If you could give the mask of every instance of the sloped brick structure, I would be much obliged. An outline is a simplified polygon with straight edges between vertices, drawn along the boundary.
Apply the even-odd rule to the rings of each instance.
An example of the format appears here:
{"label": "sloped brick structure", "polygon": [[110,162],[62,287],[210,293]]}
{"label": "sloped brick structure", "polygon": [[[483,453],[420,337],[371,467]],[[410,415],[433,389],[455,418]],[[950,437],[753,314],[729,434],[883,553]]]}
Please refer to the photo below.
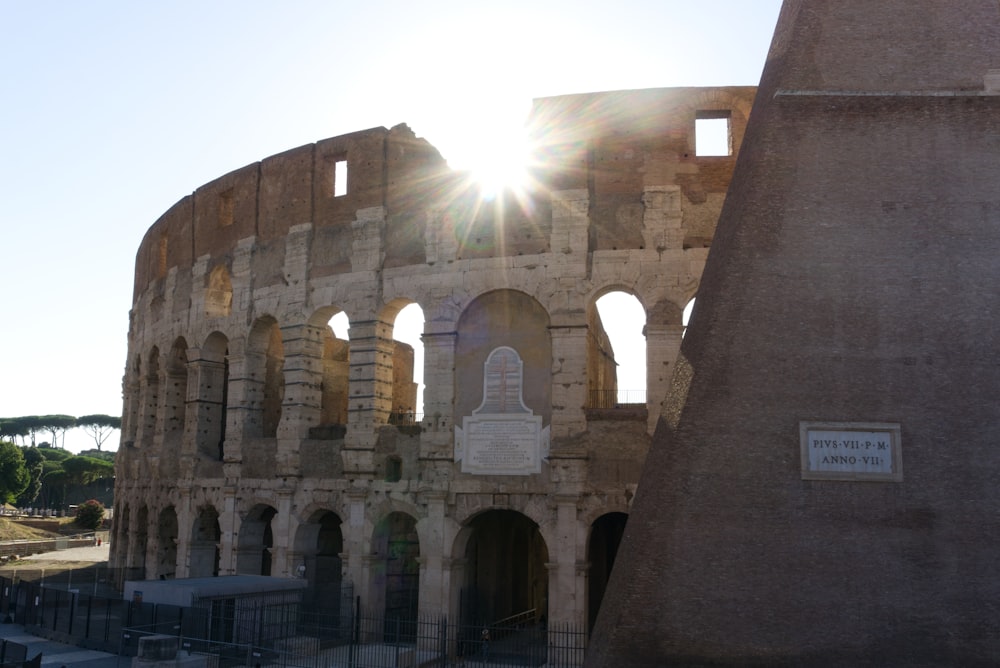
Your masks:
{"label": "sloped brick structure", "polygon": [[744,665],[784,666],[991,665],[1000,657],[1000,576],[997,475],[1000,468],[996,314],[1000,312],[1000,85],[1000,6],[996,1],[941,2],[787,0],[783,9],[680,359],[674,391],[660,420],[588,657],[587,666]]}

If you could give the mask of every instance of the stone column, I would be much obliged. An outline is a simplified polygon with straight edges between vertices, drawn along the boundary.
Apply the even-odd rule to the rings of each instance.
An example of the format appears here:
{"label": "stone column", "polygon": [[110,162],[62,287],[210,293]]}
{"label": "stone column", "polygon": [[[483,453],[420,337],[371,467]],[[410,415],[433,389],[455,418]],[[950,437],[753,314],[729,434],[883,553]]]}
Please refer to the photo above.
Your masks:
{"label": "stone column", "polygon": [[147,514],[146,539],[146,552],[144,561],[145,565],[145,577],[148,579],[155,579],[160,576],[158,556],[160,552],[159,517],[159,512],[152,508]]}
{"label": "stone column", "polygon": [[263,420],[262,411],[263,399],[265,354],[257,352],[233,353],[228,356],[229,368],[229,382],[226,412],[226,435],[223,460],[227,465],[227,478],[236,477],[236,472],[231,470],[242,462],[242,442],[250,438],[259,438],[263,432]]}
{"label": "stone column", "polygon": [[177,543],[177,555],[176,578],[181,579],[189,576],[190,568],[190,552],[192,532],[195,519],[192,507],[191,489],[182,487],[179,491],[179,503],[176,511],[178,528]]}
{"label": "stone column", "polygon": [[457,333],[454,329],[454,323],[427,323],[422,339],[424,346],[424,406],[423,431],[421,435],[421,458],[439,460],[449,463],[453,460],[454,419],[460,420],[461,416],[453,416],[454,408],[455,376],[454,370]]}
{"label": "stone column", "polygon": [[667,394],[682,340],[683,326],[679,324],[665,324],[647,323],[645,329],[647,366],[647,396],[646,401],[648,413],[647,432],[653,434],[661,411],[661,405]]}
{"label": "stone column", "polygon": [[[572,628],[584,629],[586,622],[586,570],[583,560],[578,559],[578,553],[583,547],[577,537],[586,536],[577,519],[577,496],[561,495],[556,498],[557,523],[554,550],[550,548],[549,556],[556,555],[556,561],[545,564],[549,570],[549,612],[550,628],[557,632],[560,625],[568,625]],[[561,666],[579,666],[577,661],[583,651],[583,635],[580,635],[580,647],[566,647],[566,636],[560,636],[557,642],[549,642],[549,665],[554,667]]]}
{"label": "stone column", "polygon": [[223,492],[223,508],[219,515],[220,533],[220,553],[219,576],[236,574],[235,564],[236,517],[236,489],[228,486]]}
{"label": "stone column", "polygon": [[587,401],[587,361],[588,331],[585,314],[581,313],[576,317],[554,318],[550,331],[552,342],[552,403],[551,436],[555,443],[586,431],[586,418],[584,408]]}
{"label": "stone column", "polygon": [[139,573],[137,553],[140,549],[138,537],[139,539],[140,531],[136,521],[130,521],[131,526],[127,537],[126,579],[144,579],[144,573]]}
{"label": "stone column", "polygon": [[421,495],[427,507],[427,516],[418,522],[423,530],[420,534],[420,571],[419,594],[419,616],[431,616],[438,615],[446,609],[447,599],[442,566],[445,550],[444,540],[445,506],[447,495],[446,491],[429,491]]}
{"label": "stone column", "polygon": [[[146,365],[142,370],[142,374],[139,380],[139,419],[137,429],[135,445],[145,450],[151,450],[156,430],[156,422],[159,403],[159,376],[161,371],[157,370],[157,375],[153,376],[150,375],[149,365],[152,360],[146,357]],[[154,363],[159,364],[161,360],[157,359]]]}
{"label": "stone column", "polygon": [[578,553],[581,547],[578,543],[578,536],[587,535],[581,529],[577,516],[577,505],[578,497],[574,495],[558,495],[556,499],[556,512],[557,518],[555,538],[556,545],[550,547],[549,556],[555,555],[554,567],[550,567],[549,590],[549,620],[554,623],[583,624],[586,619],[585,596],[583,586],[584,578],[578,574],[577,564],[580,560]]}
{"label": "stone column", "polygon": [[304,323],[281,328],[285,356],[284,365],[285,392],[282,407],[282,416],[277,432],[277,476],[302,476],[302,464],[299,459],[299,447],[302,439],[309,438],[309,428],[319,424],[322,404],[322,362],[323,328]]}
{"label": "stone column", "polygon": [[284,488],[277,491],[277,511],[271,521],[273,544],[271,550],[271,575],[279,577],[290,577],[294,575],[288,559],[288,555],[290,540],[289,532],[290,528],[290,518],[292,510],[292,502],[293,490]]}
{"label": "stone column", "polygon": [[[185,415],[185,435],[183,440],[182,457],[197,459],[203,457],[217,461],[219,444],[222,434],[223,421],[226,417],[226,405],[223,401],[225,377],[225,365],[223,361],[203,359],[201,348],[189,348],[188,353],[188,403]],[[192,470],[186,477],[193,475]]]}
{"label": "stone column", "polygon": [[351,323],[348,426],[343,453],[345,473],[369,478],[374,472],[373,449],[375,444],[377,427],[386,424],[392,407],[392,350],[391,325],[376,319]]}
{"label": "stone column", "polygon": [[367,600],[365,596],[368,586],[365,578],[367,571],[363,562],[367,542],[364,534],[366,525],[365,518],[365,503],[366,493],[362,490],[351,490],[345,493],[345,520],[341,526],[344,548],[342,559],[344,571],[344,580],[353,584],[356,596],[362,596],[363,602]]}

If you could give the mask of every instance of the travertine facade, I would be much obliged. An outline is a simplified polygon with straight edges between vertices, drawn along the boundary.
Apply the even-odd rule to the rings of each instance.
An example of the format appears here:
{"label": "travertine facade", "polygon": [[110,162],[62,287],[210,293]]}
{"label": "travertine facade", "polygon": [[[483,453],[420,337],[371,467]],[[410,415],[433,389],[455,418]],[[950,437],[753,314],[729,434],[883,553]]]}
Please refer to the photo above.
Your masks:
{"label": "travertine facade", "polygon": [[[553,621],[584,623],[595,615],[681,340],[683,306],[694,296],[752,102],[754,88],[654,89],[537,100],[529,122],[537,142],[534,186],[526,193],[483,201],[465,175],[450,171],[436,150],[404,126],[372,129],[300,147],[226,174],[178,202],[151,227],[138,251],[124,395],[123,443],[117,461],[114,563],[131,579],[241,573],[305,576],[320,605],[347,582],[370,608],[405,615],[429,612],[494,619],[531,609]],[[615,370],[594,301],[608,291],[630,291],[647,310],[647,407],[603,408],[599,398],[615,391]],[[411,349],[393,341],[393,319],[406,304],[418,303],[425,317],[423,418],[408,424],[415,407]],[[697,117],[729,119],[731,155],[699,158],[694,146]],[[474,415],[485,418],[517,452],[538,454],[537,472],[516,471],[482,439]],[[342,310],[350,319],[349,342],[335,338],[327,322]],[[493,473],[468,472],[471,456]],[[498,427],[498,415],[519,425]]]}

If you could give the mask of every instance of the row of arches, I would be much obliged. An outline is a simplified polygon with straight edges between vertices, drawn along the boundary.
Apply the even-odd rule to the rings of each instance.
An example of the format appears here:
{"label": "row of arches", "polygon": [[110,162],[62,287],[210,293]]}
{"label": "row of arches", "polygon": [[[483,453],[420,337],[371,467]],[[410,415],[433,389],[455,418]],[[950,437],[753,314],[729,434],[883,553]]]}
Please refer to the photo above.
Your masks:
{"label": "row of arches", "polygon": [[[418,305],[396,305],[385,315],[392,320],[365,322],[358,328],[348,321],[346,313],[331,307],[318,310],[305,325],[283,326],[272,315],[255,319],[245,340],[233,340],[221,331],[213,331],[196,347],[183,336],[176,337],[165,354],[156,344],[144,355],[135,355],[127,380],[129,384],[124,442],[150,446],[158,436],[167,454],[178,449],[183,441],[190,442],[200,456],[221,461],[234,406],[240,411],[237,437],[277,437],[288,403],[313,407],[306,419],[314,428],[350,424],[352,385],[363,377],[382,385],[375,388],[375,423],[418,417],[422,413],[423,349],[423,314]],[[592,395],[612,393],[616,402],[645,403],[647,366],[645,351],[645,311],[633,295],[612,291],[594,304],[588,358],[588,382]],[[498,330],[506,345],[519,336],[518,328],[525,329],[525,347],[534,347],[531,328],[518,317],[533,309],[539,312],[539,331],[547,337],[548,316],[533,298],[512,290],[489,292],[470,304],[461,316],[459,346],[486,330]],[[499,318],[489,315],[501,300],[518,305],[518,313]],[[368,363],[375,371],[363,372],[358,369]],[[233,406],[234,389],[238,389],[239,401]],[[487,314],[477,322],[475,313]]]}
{"label": "row of arches", "polygon": [[[262,503],[248,509],[238,527],[225,527],[235,538],[228,551],[223,543],[223,527],[218,510],[210,503],[197,508],[184,537],[177,510],[171,504],[154,513],[144,505],[134,508],[124,504],[117,512],[115,544],[128,547],[121,555],[131,567],[126,570],[127,579],[172,579],[176,577],[212,577],[226,574],[293,575],[308,580],[306,604],[321,614],[339,615],[346,584],[367,592],[366,604],[389,620],[416,621],[420,612],[422,548],[417,518],[405,511],[392,510],[374,524],[366,547],[367,583],[354,582],[346,566],[346,528],[339,514],[323,507],[312,512],[295,530],[285,545],[276,545],[278,510]],[[548,577],[549,549],[537,523],[518,511],[493,507],[468,518],[454,540],[451,557],[457,608],[450,611],[467,624],[489,623],[527,613],[542,621],[549,615]],[[611,512],[600,516],[590,525],[587,552],[590,567],[588,585],[588,620],[592,626],[602,599],[627,520],[625,513]],[[276,546],[285,550],[283,572],[276,570]],[[230,554],[230,564],[223,564],[223,552]]]}

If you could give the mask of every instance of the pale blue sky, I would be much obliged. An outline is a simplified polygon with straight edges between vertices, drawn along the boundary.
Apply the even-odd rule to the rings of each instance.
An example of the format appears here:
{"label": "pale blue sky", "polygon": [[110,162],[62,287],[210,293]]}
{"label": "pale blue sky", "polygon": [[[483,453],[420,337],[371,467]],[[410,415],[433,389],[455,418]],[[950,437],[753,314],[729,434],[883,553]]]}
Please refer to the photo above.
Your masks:
{"label": "pale blue sky", "polygon": [[[166,209],[200,185],[234,169],[290,148],[356,130],[405,123],[437,147],[455,168],[473,167],[481,136],[501,136],[520,126],[533,98],[577,92],[687,85],[753,85],[758,81],[781,0],[558,2],[509,0],[487,4],[472,1],[241,1],[94,2],[0,0],[0,222],[2,331],[0,415],[119,413],[135,252],[145,231]],[[86,435],[72,431],[65,444],[72,450],[89,447]]]}

